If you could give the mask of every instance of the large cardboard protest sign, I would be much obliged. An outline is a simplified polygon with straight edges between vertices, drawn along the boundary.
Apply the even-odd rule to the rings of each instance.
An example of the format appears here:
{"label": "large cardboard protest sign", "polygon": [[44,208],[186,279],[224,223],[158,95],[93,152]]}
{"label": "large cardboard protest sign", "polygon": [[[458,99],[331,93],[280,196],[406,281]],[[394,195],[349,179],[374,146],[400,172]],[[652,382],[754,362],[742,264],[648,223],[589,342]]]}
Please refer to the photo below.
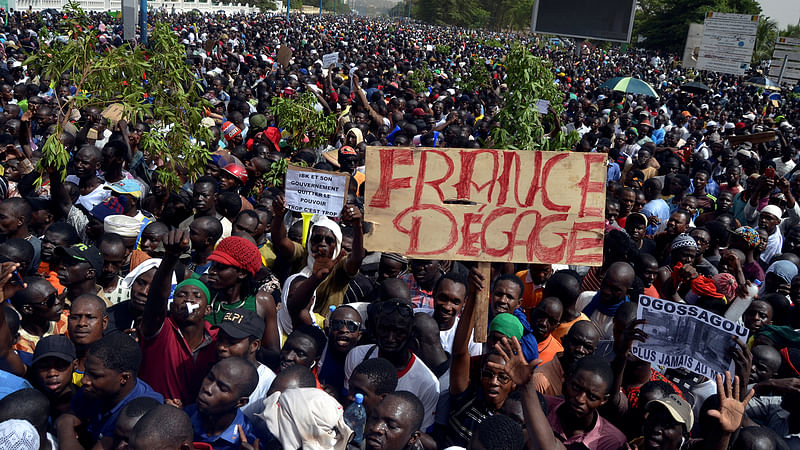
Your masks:
{"label": "large cardboard protest sign", "polygon": [[634,342],[632,354],[643,360],[665,368],[682,368],[709,378],[728,370],[733,371],[730,350],[734,344],[733,337],[737,337],[743,342],[747,342],[749,331],[743,326],[694,305],[682,304],[641,295],[639,300],[637,314],[637,319],[643,319],[648,322],[640,327],[649,336],[646,342]]}
{"label": "large cardboard protest sign", "polygon": [[786,82],[795,83],[800,81],[800,38],[783,37],[779,37],[776,42],[770,67],[769,74],[771,79],[776,82]]}
{"label": "large cardboard protest sign", "polygon": [[285,184],[285,198],[287,208],[293,211],[304,213],[319,214],[331,217],[338,217],[345,205],[350,177],[346,174],[304,168],[290,165],[287,169]]}
{"label": "large cardboard protest sign", "polygon": [[697,70],[706,70],[737,75],[743,75],[749,68],[755,44],[758,25],[759,16],[755,15],[709,12],[706,16],[704,23],[703,35],[696,65]]}
{"label": "large cardboard protest sign", "polygon": [[396,252],[415,258],[574,264],[597,266],[602,263],[606,167],[606,155],[598,153],[551,152],[474,149],[423,149],[370,147],[366,157],[365,219],[374,224],[373,231],[366,236],[366,246],[373,250]]}
{"label": "large cardboard protest sign", "polygon": [[695,68],[700,51],[704,28],[704,24],[690,23],[687,38],[682,59],[681,66],[684,68]]}

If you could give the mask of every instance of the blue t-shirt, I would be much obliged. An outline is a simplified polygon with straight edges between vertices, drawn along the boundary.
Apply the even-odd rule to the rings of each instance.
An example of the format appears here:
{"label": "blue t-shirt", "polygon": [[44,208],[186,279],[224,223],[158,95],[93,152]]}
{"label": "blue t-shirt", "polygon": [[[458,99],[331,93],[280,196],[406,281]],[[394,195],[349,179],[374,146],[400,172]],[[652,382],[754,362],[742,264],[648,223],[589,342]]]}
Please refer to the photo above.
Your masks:
{"label": "blue t-shirt", "polygon": [[72,401],[71,408],[79,418],[87,420],[89,424],[87,430],[94,440],[98,441],[104,437],[110,437],[114,435],[114,431],[117,419],[123,407],[132,400],[141,397],[148,397],[153,398],[162,403],[165,401],[162,395],[156,392],[145,382],[137,378],[133,390],[118,403],[109,410],[106,410],[102,400],[93,398],[85,395],[84,391],[85,387],[80,389],[75,395]]}
{"label": "blue t-shirt", "polygon": [[9,372],[0,369],[0,399],[16,391],[28,388],[34,388],[28,381]]}
{"label": "blue t-shirt", "polygon": [[240,440],[237,426],[241,425],[247,439],[248,443],[253,443],[257,438],[263,444],[272,440],[272,436],[263,434],[256,429],[251,421],[238,408],[236,416],[231,424],[221,433],[215,436],[208,436],[204,430],[202,418],[195,404],[186,407],[184,410],[189,416],[194,430],[194,438],[195,442],[201,442],[209,444],[216,450],[238,450],[240,445]]}

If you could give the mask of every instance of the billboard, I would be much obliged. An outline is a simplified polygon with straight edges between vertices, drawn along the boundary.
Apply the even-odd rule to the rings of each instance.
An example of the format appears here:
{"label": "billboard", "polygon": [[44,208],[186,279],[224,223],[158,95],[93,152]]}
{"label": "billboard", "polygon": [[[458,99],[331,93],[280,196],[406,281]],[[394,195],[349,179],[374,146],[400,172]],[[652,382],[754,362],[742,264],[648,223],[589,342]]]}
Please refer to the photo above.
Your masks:
{"label": "billboard", "polygon": [[590,0],[574,0],[566,4],[561,0],[535,0],[532,16],[531,30],[535,33],[549,34],[587,39],[595,39],[622,42],[630,42],[636,4],[636,0],[608,0],[604,1]]}
{"label": "billboard", "polygon": [[704,28],[700,50],[696,65],[697,70],[706,70],[736,75],[743,75],[749,68],[755,44],[759,16],[755,15],[709,12],[706,16],[704,23]]}
{"label": "billboard", "polygon": [[704,28],[704,24],[693,23],[690,24],[681,64],[683,68],[695,68],[699,54]]}
{"label": "billboard", "polygon": [[771,79],[776,82],[780,82],[797,83],[800,79],[800,38],[780,37],[777,40],[774,51],[769,73]]}

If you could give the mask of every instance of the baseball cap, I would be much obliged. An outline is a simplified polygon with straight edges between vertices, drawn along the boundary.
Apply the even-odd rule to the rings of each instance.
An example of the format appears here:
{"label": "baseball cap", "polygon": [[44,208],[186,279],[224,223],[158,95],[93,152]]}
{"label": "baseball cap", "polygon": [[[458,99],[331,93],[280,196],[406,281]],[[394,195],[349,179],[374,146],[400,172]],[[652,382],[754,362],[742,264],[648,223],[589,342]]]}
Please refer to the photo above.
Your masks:
{"label": "baseball cap", "polygon": [[260,339],[263,335],[265,328],[264,320],[259,317],[254,311],[242,308],[236,308],[226,312],[221,321],[214,327],[223,331],[233,339],[243,339],[251,336]]}
{"label": "baseball cap", "polygon": [[67,247],[57,247],[55,251],[58,256],[72,258],[80,261],[87,262],[97,271],[101,271],[105,260],[98,248],[80,243]]}
{"label": "baseball cap", "polygon": [[119,194],[125,194],[130,195],[137,198],[141,198],[143,194],[141,185],[138,181],[131,179],[123,179],[117,182],[108,184],[103,189],[109,189]]}
{"label": "baseball cap", "polygon": [[675,394],[671,394],[667,397],[662,399],[649,401],[645,409],[649,412],[654,406],[659,405],[664,407],[676,421],[684,425],[687,431],[692,429],[694,419],[691,405],[685,400]]}
{"label": "baseball cap", "polygon": [[76,350],[74,345],[65,335],[52,335],[42,338],[38,343],[34,351],[32,362],[34,364],[43,359],[49,357],[55,357],[72,363],[76,358]]}
{"label": "baseball cap", "polygon": [[118,198],[112,196],[103,202],[93,207],[91,211],[92,216],[102,221],[107,217],[113,215],[121,215],[124,211],[124,207]]}

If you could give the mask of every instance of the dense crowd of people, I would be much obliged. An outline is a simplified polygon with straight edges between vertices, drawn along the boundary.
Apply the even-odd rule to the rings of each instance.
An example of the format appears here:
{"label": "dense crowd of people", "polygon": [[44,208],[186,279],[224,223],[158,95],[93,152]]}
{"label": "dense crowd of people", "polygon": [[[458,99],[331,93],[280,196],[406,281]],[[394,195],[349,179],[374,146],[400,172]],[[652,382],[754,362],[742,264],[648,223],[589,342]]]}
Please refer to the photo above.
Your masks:
{"label": "dense crowd of people", "polygon": [[[796,176],[800,100],[786,85],[777,97],[741,77],[685,70],[674,55],[551,43],[529,35],[500,34],[354,16],[166,15],[186,49],[186,58],[212,107],[202,123],[214,136],[204,174],[185,174],[182,188],[170,188],[159,175],[164,163],[140,147],[142,134],[169,124],[108,119],[100,108],[66,111],[58,100],[77,94],[71,72],[51,80],[24,65],[25,54],[36,50],[53,16],[16,12],[0,34],[0,139],[3,175],[0,179],[0,286],[4,300],[0,323],[0,449],[45,449],[447,449],[800,449],[800,278],[800,176]],[[365,249],[364,235],[372,227],[364,213],[365,154],[370,146],[490,148],[498,114],[508,87],[504,58],[515,41],[551,64],[565,112],[544,118],[548,133],[578,133],[574,151],[609,155],[602,267],[494,263],[488,279],[470,262],[415,258]],[[657,367],[632,355],[633,344],[649,339],[636,315],[640,295],[694,305],[747,327],[750,339],[729,342],[733,371],[709,379],[688,371]],[[286,207],[283,188],[267,184],[265,176],[282,159],[352,176],[346,204],[338,218],[315,216],[309,222]],[[338,126],[323,147],[293,146],[270,108],[274,97],[292,97],[313,92],[318,110],[337,114]],[[56,167],[34,170],[57,121],[65,123],[60,139],[71,155],[65,180]],[[607,90],[601,83],[614,76],[634,76],[650,83],[659,97]],[[476,296],[484,287],[491,293],[486,343],[474,342]],[[122,44],[122,26],[106,14],[91,16],[101,31],[96,49]],[[367,415],[365,425],[343,414],[358,396]],[[487,81],[474,89],[464,87],[478,67],[486,70]],[[339,66],[322,67],[322,55],[339,51]],[[280,45],[293,47],[288,61],[278,61]],[[424,90],[413,71],[430,71]],[[691,90],[683,85],[693,80],[705,86]]]}

